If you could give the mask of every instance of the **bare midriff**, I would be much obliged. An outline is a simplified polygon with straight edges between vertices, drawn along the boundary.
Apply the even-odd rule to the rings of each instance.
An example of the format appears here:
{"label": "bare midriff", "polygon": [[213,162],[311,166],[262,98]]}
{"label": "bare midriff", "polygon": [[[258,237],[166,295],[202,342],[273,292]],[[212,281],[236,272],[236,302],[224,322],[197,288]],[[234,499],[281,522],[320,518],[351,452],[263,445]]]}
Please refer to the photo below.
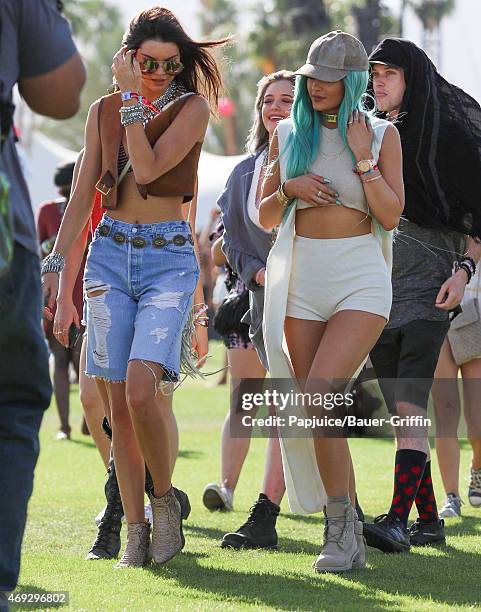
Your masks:
{"label": "bare midriff", "polygon": [[296,234],[303,237],[318,239],[331,239],[353,237],[371,233],[371,217],[367,216],[364,212],[346,207],[341,205],[331,205],[333,206],[313,207],[297,210],[295,222]]}
{"label": "bare midriff", "polygon": [[184,219],[182,210],[183,196],[160,197],[148,195],[146,201],[142,198],[137,189],[133,172],[129,172],[125,177],[119,187],[117,208],[107,211],[108,217],[132,224],[145,224],[179,220]]}

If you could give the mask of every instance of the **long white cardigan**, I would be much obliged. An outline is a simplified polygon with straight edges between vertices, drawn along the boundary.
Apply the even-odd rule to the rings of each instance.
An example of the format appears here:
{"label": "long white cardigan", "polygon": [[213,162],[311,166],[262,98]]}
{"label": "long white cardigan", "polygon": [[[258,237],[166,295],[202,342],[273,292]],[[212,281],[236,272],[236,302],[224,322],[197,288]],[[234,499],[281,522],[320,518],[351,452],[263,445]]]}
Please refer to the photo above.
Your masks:
{"label": "long white cardigan", "polygon": [[[289,358],[284,336],[284,328],[295,231],[295,204],[280,228],[276,242],[267,258],[263,326],[264,338],[268,360],[270,378],[290,378],[295,389],[295,378]],[[325,490],[319,474],[315,453],[313,436],[308,433],[303,438],[289,436],[289,430],[279,427],[279,434],[285,480],[289,505],[292,512],[304,514],[320,512],[326,502]],[[285,119],[278,124],[281,183],[286,179],[286,155],[281,155],[285,148],[287,138],[292,128],[291,119]],[[372,151],[374,160],[378,160],[384,132],[389,122],[379,119],[372,119],[373,135]],[[390,269],[392,261],[392,232],[380,238],[384,257]],[[297,414],[301,417],[308,417],[306,411],[301,406],[289,407],[289,414]],[[359,372],[364,364],[359,365]]]}

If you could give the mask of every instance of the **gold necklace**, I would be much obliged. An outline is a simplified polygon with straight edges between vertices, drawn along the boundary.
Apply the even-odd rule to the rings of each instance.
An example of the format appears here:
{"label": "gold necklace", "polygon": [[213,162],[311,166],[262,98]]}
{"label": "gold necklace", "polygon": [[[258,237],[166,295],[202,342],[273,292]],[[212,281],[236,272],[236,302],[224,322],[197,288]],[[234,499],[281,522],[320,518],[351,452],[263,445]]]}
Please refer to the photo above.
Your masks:
{"label": "gold necklace", "polygon": [[336,114],[321,113],[321,117],[323,121],[330,123],[337,123],[338,119],[338,115]]}

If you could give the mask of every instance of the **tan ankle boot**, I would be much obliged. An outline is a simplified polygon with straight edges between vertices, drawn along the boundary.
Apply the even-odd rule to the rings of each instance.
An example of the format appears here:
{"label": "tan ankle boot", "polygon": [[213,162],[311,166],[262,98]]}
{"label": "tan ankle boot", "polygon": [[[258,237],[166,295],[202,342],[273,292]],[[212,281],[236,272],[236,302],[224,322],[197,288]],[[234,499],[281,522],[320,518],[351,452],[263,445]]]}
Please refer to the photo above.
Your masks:
{"label": "tan ankle boot", "polygon": [[160,498],[153,497],[153,493],[149,495],[151,503],[153,516],[153,523],[151,552],[154,562],[160,564],[165,563],[175,556],[184,547],[185,541],[183,534],[182,527],[181,506],[174,493],[172,488]]}
{"label": "tan ankle boot", "polygon": [[115,566],[115,568],[136,567],[141,567],[147,564],[149,560],[150,534],[150,523],[127,523],[127,544],[121,559]]}
{"label": "tan ankle boot", "polygon": [[347,502],[329,502],[324,509],[326,520],[324,532],[324,544],[320,555],[314,564],[315,570],[319,572],[342,572],[351,570],[353,566],[353,562],[358,553],[358,547],[354,530],[354,521],[355,519],[354,510],[347,498]]}

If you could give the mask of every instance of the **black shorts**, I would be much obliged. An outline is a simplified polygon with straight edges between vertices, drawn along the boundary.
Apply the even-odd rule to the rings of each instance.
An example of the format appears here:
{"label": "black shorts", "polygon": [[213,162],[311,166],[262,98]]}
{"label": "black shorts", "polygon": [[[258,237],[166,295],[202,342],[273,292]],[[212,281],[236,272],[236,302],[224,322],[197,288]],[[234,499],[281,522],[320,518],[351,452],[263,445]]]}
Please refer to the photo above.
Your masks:
{"label": "black shorts", "polygon": [[426,409],[441,348],[449,328],[449,321],[438,321],[416,320],[398,328],[385,329],[370,354],[371,361],[378,379],[389,413],[396,413],[395,407],[397,402],[405,402],[413,404],[421,408]]}

